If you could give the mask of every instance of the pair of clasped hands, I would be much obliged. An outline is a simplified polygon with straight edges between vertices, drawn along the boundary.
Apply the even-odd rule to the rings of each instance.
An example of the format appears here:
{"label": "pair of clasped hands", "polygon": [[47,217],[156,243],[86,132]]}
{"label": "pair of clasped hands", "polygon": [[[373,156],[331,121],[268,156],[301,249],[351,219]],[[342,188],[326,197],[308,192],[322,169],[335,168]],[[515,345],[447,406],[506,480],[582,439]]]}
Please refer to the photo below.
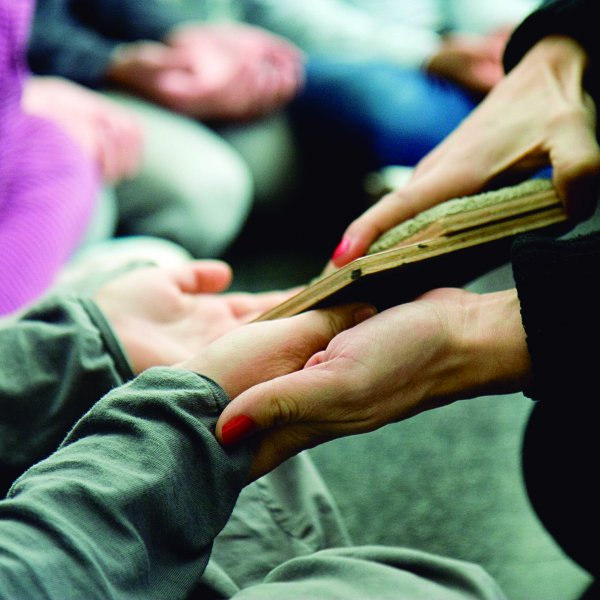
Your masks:
{"label": "pair of clasped hands", "polygon": [[[273,113],[284,106],[297,94],[304,81],[304,58],[300,50],[286,40],[259,28],[240,23],[218,24],[183,24],[172,29],[161,43],[143,40],[119,45],[111,56],[105,75],[105,85],[146,99],[178,113],[203,120],[231,122],[244,122]],[[26,111],[51,120],[61,126],[96,164],[104,180],[111,183],[135,177],[141,167],[144,144],[142,127],[134,113],[95,91],[59,77],[33,77],[28,80],[24,90],[23,105]]]}
{"label": "pair of clasped hands", "polygon": [[[338,437],[366,432],[456,400],[520,390],[531,381],[531,367],[515,289],[480,295],[457,289],[435,289],[412,301],[376,314],[369,305],[352,305],[307,312],[287,319],[247,323],[263,311],[287,298],[290,293],[210,295],[227,287],[230,275],[227,265],[216,262],[200,262],[157,277],[142,271],[132,274],[156,288],[156,294],[142,294],[131,304],[133,315],[118,318],[128,303],[110,301],[120,281],[112,282],[98,297],[127,349],[133,339],[139,344],[130,357],[137,371],[153,364],[174,364],[212,378],[222,386],[232,400],[219,418],[215,435],[227,447],[252,437],[257,448],[250,478],[257,478],[299,451]],[[510,179],[552,164],[556,188],[570,214],[584,214],[596,197],[596,179],[600,169],[600,150],[595,139],[596,115],[594,103],[581,86],[588,59],[580,46],[568,38],[553,36],[540,41],[484,100],[472,115],[418,165],[408,186],[386,196],[349,226],[328,267],[340,267],[359,256],[381,232],[429,207],[450,198],[477,192],[500,177]],[[145,318],[155,323],[156,338],[136,335]],[[135,303],[143,305],[154,295],[153,303],[143,311]]]}

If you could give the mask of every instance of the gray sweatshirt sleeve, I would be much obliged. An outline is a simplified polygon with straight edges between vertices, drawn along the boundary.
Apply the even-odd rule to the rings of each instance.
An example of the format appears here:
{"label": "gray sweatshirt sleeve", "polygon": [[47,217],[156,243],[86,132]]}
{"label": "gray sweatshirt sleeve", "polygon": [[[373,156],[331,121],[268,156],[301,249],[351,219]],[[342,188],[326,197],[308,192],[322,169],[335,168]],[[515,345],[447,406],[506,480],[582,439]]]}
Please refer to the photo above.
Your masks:
{"label": "gray sweatshirt sleeve", "polygon": [[5,500],[0,503],[0,598],[110,599],[115,598],[171,599],[185,598],[203,572],[209,557],[212,541],[229,517],[249,470],[250,453],[244,446],[226,452],[212,435],[216,419],[228,400],[216,384],[196,374],[178,369],[154,368],[104,397],[77,423],[57,452],[28,470],[16,481]]}
{"label": "gray sweatshirt sleeve", "polygon": [[44,75],[58,75],[95,88],[105,85],[105,76],[114,50],[120,43],[142,40],[161,40],[170,29],[184,20],[184,13],[178,10],[177,3],[149,0],[38,0],[30,36],[28,58],[32,71]]}
{"label": "gray sweatshirt sleeve", "polygon": [[29,466],[54,451],[74,424],[92,405],[113,388],[134,376],[120,346],[102,315],[92,301],[57,296],[44,301],[17,320],[8,320],[0,323],[0,489],[4,492],[10,483]]}

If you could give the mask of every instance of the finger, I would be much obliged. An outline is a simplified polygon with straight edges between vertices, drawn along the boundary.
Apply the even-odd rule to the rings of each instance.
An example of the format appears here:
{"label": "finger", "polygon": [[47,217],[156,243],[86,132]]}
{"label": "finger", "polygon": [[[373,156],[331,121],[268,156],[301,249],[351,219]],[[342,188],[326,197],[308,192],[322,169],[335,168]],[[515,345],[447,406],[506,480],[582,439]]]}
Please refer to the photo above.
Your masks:
{"label": "finger", "polygon": [[235,317],[249,320],[270,309],[280,304],[297,293],[295,289],[294,291],[276,291],[258,294],[230,294],[227,298],[229,304],[232,312]]}
{"label": "finger", "polygon": [[119,181],[119,172],[118,161],[115,155],[114,141],[108,129],[101,122],[97,128],[97,154],[101,171],[105,180],[112,183]]}
{"label": "finger", "polygon": [[372,243],[384,233],[396,225],[414,217],[419,213],[441,202],[463,194],[465,190],[464,179],[457,173],[450,173],[442,166],[433,169],[425,176],[415,178],[404,187],[385,196],[376,204],[351,223],[345,232],[331,259],[334,266],[338,268],[365,254]]}
{"label": "finger", "polygon": [[131,168],[131,160],[129,150],[126,125],[120,117],[114,118],[107,118],[103,119],[102,126],[107,139],[110,145],[112,177],[112,181],[119,181],[129,176]]}
{"label": "finger", "polygon": [[171,275],[182,292],[191,294],[206,293],[216,293],[221,292],[228,288],[232,279],[232,271],[229,265],[225,262],[214,260],[198,260],[172,269]]}
{"label": "finger", "polygon": [[126,177],[132,178],[139,172],[143,157],[143,134],[141,126],[137,119],[127,114],[123,120],[123,142],[125,150],[127,164],[126,173]]}
{"label": "finger", "polygon": [[550,159],[553,166],[553,180],[559,196],[565,205],[567,213],[576,220],[581,220],[591,216],[598,198],[600,166],[600,150],[594,134],[595,128],[583,122],[578,122],[561,129],[561,135],[554,141],[554,145],[550,152]]}
{"label": "finger", "polygon": [[253,481],[269,472],[282,463],[303,450],[311,448],[332,438],[332,436],[323,435],[318,426],[308,426],[304,424],[299,424],[269,431],[262,435],[250,469],[249,481]]}
{"label": "finger", "polygon": [[[323,368],[323,363],[314,367],[284,375],[258,385],[240,394],[226,407],[217,424],[217,437],[226,445],[235,444],[253,432],[309,419],[314,410],[339,393],[341,386],[331,369]],[[314,354],[323,350],[336,335],[374,315],[376,309],[367,305],[349,305],[332,309],[310,311],[286,320],[294,340],[301,344],[300,351],[304,352],[304,364]]]}
{"label": "finger", "polygon": [[218,440],[225,446],[234,445],[258,433],[301,422],[305,423],[319,420],[320,407],[335,405],[333,401],[341,388],[333,371],[319,366],[288,374],[255,386],[237,396],[225,409],[217,422],[216,433]]}

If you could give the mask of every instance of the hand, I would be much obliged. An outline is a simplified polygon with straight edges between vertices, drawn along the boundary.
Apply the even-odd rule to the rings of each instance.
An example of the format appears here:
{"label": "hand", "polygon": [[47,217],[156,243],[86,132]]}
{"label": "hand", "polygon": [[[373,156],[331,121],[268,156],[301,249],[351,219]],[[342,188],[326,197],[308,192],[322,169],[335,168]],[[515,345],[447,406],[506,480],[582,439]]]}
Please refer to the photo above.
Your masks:
{"label": "hand", "polygon": [[[416,301],[387,310],[336,336],[323,351],[311,356],[303,370],[258,385],[241,394],[226,407],[217,424],[217,437],[225,443],[235,442],[252,429],[262,433],[257,437],[259,446],[253,469],[253,476],[260,475],[299,451],[337,437],[366,432],[455,400],[478,396],[484,393],[504,393],[522,389],[529,377],[530,362],[520,317],[520,307],[515,289],[483,296],[456,289],[441,289],[427,293]],[[228,423],[247,423],[245,430],[227,434]]]}
{"label": "hand", "polygon": [[581,84],[587,64],[587,57],[583,49],[574,41],[564,37],[552,36],[540,41],[503,80],[499,82],[482,102],[451,135],[418,164],[409,183],[404,187],[386,196],[349,226],[332,260],[335,267],[339,267],[364,254],[372,242],[388,229],[430,207],[446,200],[479,192],[492,182],[519,180],[550,163],[553,168],[553,179],[558,194],[565,204],[567,212],[575,218],[588,217],[597,197],[600,151],[596,139],[596,106]]}
{"label": "hand", "polygon": [[488,37],[471,37],[454,35],[446,37],[438,50],[429,60],[426,67],[427,71],[437,76],[455,83],[478,96],[484,96],[500,81],[504,74],[502,59],[502,46],[499,36],[495,34]]}
{"label": "hand", "polygon": [[[286,104],[297,92],[303,80],[303,60],[301,52],[289,42],[262,29],[239,23],[228,23],[212,25],[186,25],[176,28],[168,35],[166,42],[191,64],[191,78],[186,82],[188,98],[184,112],[201,118],[222,119],[248,119],[268,113]],[[176,81],[172,81],[173,89],[177,89]],[[183,91],[183,80],[180,85]]]}
{"label": "hand", "polygon": [[[221,385],[230,398],[235,398],[251,387],[302,369],[311,356],[326,348],[331,339],[344,330],[360,323],[374,314],[376,309],[367,305],[353,304],[334,308],[309,311],[289,318],[252,323],[226,334],[192,358],[176,366],[197,372],[212,379]],[[267,466],[262,461],[253,468],[253,477],[271,470],[287,457],[282,454],[279,463],[274,456]],[[231,429],[240,433],[240,427],[247,425],[249,421],[243,419]]]}
{"label": "hand", "polygon": [[351,304],[333,308],[309,311],[293,317],[252,323],[221,337],[198,354],[180,365],[185,368],[196,371],[213,379],[221,385],[230,398],[234,398],[252,386],[301,369],[309,358],[325,347],[333,337],[342,331],[359,323],[375,314],[375,309],[369,305],[359,304]]}
{"label": "hand", "polygon": [[176,75],[180,77],[189,76],[192,70],[188,60],[184,57],[180,57],[168,46],[160,42],[142,41],[122,44],[118,46],[112,55],[105,76],[107,81],[134,93],[175,110],[179,110],[179,98],[171,93],[164,83]]}
{"label": "hand", "polygon": [[139,169],[142,157],[143,135],[135,116],[101,95],[69,81],[55,77],[32,77],[26,84],[22,101],[25,110],[30,113],[53,121],[64,129],[97,164],[104,179],[112,183],[133,177]]}
{"label": "hand", "polygon": [[287,299],[293,292],[272,292],[260,294],[233,293],[219,294],[229,286],[231,279],[231,270],[225,262],[207,261],[194,261],[182,266],[171,268],[141,268],[118,277],[105,284],[97,293],[95,299],[115,331],[136,374],[152,366],[169,366],[187,359],[198,353],[219,337]]}

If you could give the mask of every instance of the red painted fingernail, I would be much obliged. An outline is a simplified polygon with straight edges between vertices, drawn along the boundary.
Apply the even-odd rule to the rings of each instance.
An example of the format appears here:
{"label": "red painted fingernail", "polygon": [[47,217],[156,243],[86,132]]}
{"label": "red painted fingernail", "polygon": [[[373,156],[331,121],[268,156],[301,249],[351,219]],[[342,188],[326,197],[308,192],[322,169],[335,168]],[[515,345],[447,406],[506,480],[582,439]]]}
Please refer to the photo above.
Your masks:
{"label": "red painted fingernail", "polygon": [[350,239],[345,237],[341,241],[336,248],[332,256],[332,260],[335,262],[338,258],[342,257],[349,249],[351,243]]}
{"label": "red painted fingernail", "polygon": [[240,415],[233,418],[223,426],[221,433],[222,444],[226,446],[233,445],[239,442],[253,432],[256,428],[256,424],[251,418],[244,415]]}

